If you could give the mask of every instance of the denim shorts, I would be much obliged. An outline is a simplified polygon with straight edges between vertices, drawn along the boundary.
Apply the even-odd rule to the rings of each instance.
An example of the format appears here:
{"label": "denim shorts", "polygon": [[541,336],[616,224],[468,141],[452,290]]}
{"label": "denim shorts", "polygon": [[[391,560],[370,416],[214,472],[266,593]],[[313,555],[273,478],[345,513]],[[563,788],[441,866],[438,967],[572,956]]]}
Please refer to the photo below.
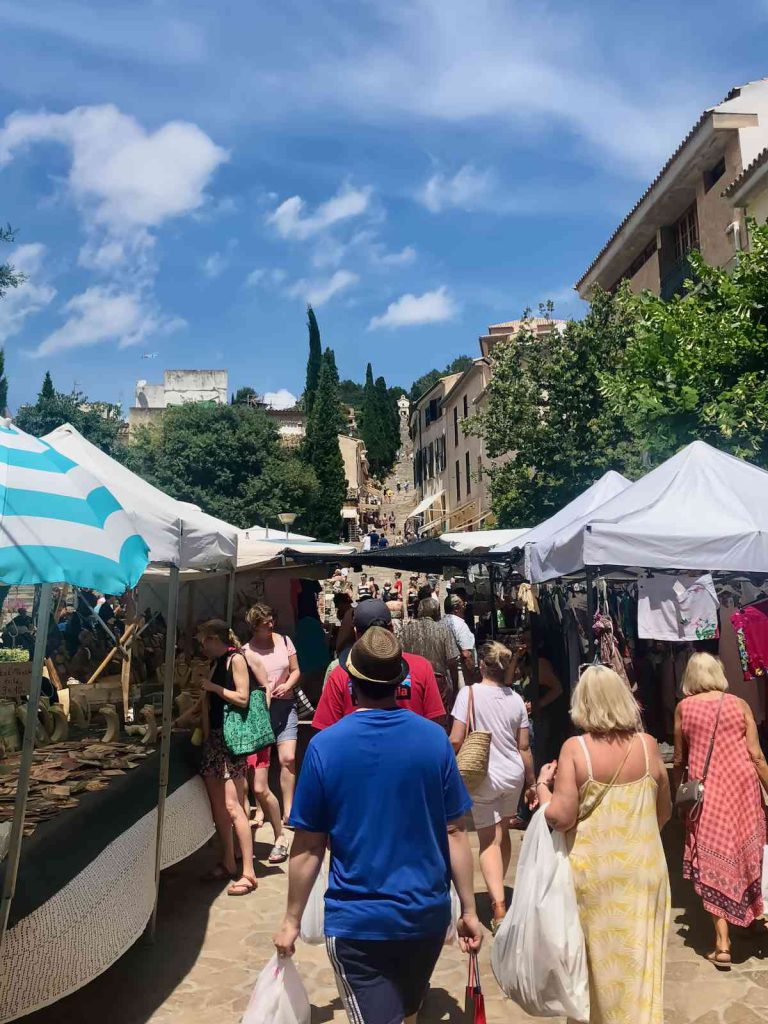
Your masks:
{"label": "denim shorts", "polygon": [[294,699],[272,699],[270,706],[270,718],[277,745],[298,740],[298,716]]}

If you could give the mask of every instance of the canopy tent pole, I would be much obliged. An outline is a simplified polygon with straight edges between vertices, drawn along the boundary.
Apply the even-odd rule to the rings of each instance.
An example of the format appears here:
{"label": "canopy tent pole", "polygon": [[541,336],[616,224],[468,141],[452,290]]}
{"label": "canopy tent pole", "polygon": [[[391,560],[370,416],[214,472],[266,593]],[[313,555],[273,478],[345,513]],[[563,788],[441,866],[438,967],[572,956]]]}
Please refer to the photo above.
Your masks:
{"label": "canopy tent pole", "polygon": [[495,566],[491,561],[488,565],[490,596],[489,600],[491,616],[490,633],[492,640],[496,640],[498,632],[497,611],[497,607],[495,587]]}
{"label": "canopy tent pole", "polygon": [[233,566],[228,578],[226,612],[226,620],[228,627],[232,628],[234,610],[235,592],[236,570]]}
{"label": "canopy tent pole", "polygon": [[596,644],[594,630],[594,620],[596,612],[596,597],[594,585],[595,581],[595,570],[591,567],[586,565],[585,570],[587,597],[588,661],[590,664],[595,660]]}
{"label": "canopy tent pole", "polygon": [[158,793],[155,869],[155,896],[153,910],[149,928],[149,939],[154,940],[156,929],[165,809],[169,773],[170,745],[173,703],[173,691],[175,672],[176,633],[177,627],[179,588],[179,567],[170,566],[165,661],[160,768]]}
{"label": "canopy tent pole", "polygon": [[35,734],[38,720],[37,715],[41,692],[43,661],[44,663],[52,602],[52,583],[40,584],[36,635],[33,655],[28,708],[10,838],[4,878],[0,914],[0,952],[4,941],[17,879],[35,741]]}

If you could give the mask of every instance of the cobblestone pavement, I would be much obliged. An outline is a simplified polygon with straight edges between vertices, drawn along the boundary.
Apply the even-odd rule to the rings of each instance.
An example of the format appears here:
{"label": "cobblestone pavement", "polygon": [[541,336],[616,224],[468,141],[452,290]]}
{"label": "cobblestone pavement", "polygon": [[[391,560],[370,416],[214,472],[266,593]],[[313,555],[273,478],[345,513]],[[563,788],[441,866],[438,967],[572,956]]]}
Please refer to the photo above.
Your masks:
{"label": "cobblestone pavement", "polygon": [[[157,940],[154,947],[139,941],[117,964],[86,988],[50,1008],[24,1018],[28,1024],[170,1024],[238,1024],[259,971],[271,955],[271,937],[282,913],[287,881],[284,868],[263,868],[259,892],[251,897],[229,899],[220,887],[203,886],[197,879],[215,860],[211,846],[164,873]],[[666,987],[666,1024],[757,1024],[768,1020],[768,945],[737,937],[734,944],[734,968],[729,974],[720,974],[701,958],[709,949],[710,925],[680,875],[680,831],[673,825],[665,838],[673,874],[673,912]],[[460,1005],[466,976],[466,961],[455,947],[447,947],[440,959],[420,1022],[426,1024],[464,1021]],[[296,961],[309,992],[313,1008],[312,1024],[339,1024],[345,1020],[323,947],[300,946]],[[519,1024],[532,1019],[503,998],[493,978],[488,961],[491,941],[487,934],[481,961],[489,1024]],[[268,856],[267,829],[260,831],[257,859]],[[513,833],[514,857],[520,849],[520,835]],[[484,891],[479,871],[474,881],[478,895]],[[479,913],[487,915],[487,901],[479,896]]]}

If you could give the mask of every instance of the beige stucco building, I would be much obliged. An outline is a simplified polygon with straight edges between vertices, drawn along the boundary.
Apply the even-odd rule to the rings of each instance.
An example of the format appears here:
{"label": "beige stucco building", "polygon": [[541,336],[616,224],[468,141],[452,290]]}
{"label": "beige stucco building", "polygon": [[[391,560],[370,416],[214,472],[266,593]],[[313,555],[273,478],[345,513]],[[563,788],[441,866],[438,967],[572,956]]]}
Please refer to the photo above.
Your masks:
{"label": "beige stucco building", "polygon": [[587,298],[595,284],[612,291],[622,280],[628,280],[633,291],[648,289],[667,299],[680,292],[689,273],[688,254],[695,248],[710,265],[729,267],[737,251],[746,246],[744,208],[723,193],[768,146],[768,78],[733,89],[720,104],[705,110],[626,217],[622,221],[575,286],[581,298]]}
{"label": "beige stucco building", "polygon": [[410,421],[410,433],[414,455],[414,487],[419,501],[412,515],[412,522],[419,524],[420,532],[424,534],[443,532],[443,526],[446,520],[446,471],[448,455],[446,430],[447,426],[443,405],[446,396],[462,375],[458,373],[442,377],[412,405]]}
{"label": "beige stucco building", "polygon": [[[755,220],[760,224],[765,224],[768,220],[768,147],[766,147],[738,177],[725,189],[724,196],[734,209],[742,215]],[[739,239],[742,248],[749,248],[749,227],[743,239]]]}
{"label": "beige stucco building", "polygon": [[190,403],[228,404],[228,371],[219,369],[204,369],[202,370],[165,370],[163,383],[153,384],[143,379],[136,382],[134,405],[128,409],[128,424],[129,432],[139,426],[158,421],[168,407]]}
{"label": "beige stucco building", "polygon": [[359,538],[361,523],[360,509],[368,488],[368,464],[365,446],[361,439],[339,434],[338,439],[343,462],[347,486],[347,493],[342,512],[344,523],[344,540],[355,541]]}

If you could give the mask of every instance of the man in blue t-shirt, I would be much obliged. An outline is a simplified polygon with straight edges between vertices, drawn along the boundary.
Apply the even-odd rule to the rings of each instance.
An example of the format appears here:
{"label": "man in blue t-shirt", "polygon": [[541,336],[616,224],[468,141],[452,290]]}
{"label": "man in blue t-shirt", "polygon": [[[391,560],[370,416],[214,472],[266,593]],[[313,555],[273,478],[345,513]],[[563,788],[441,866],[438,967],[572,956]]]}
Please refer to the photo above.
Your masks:
{"label": "man in blue t-shirt", "polygon": [[357,710],[318,735],[310,743],[297,786],[289,824],[297,830],[291,851],[287,913],[274,941],[280,956],[293,955],[303,912],[322,863],[326,845],[330,842],[331,866],[325,901],[325,942],[350,1022],[356,1024],[412,1023],[422,1003],[450,923],[450,883],[452,878],[462,907],[458,930],[463,951],[477,951],[482,939],[475,908],[472,855],[462,820],[472,803],[460,776],[453,751],[443,728],[397,706],[396,689],[409,672],[399,642],[390,631],[374,625],[353,646],[346,662]]}

